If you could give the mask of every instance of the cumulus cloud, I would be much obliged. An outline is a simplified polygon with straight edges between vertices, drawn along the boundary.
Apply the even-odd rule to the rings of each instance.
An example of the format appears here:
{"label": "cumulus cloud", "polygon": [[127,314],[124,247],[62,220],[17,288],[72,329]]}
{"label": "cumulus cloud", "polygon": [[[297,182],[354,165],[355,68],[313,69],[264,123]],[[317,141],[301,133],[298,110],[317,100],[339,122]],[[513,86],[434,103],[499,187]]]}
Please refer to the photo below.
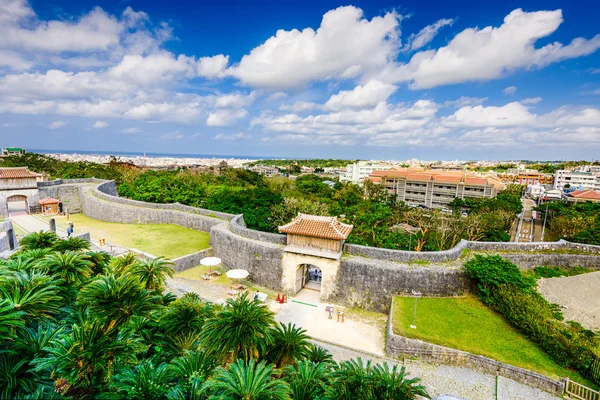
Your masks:
{"label": "cumulus cloud", "polygon": [[353,78],[365,73],[378,70],[387,64],[398,52],[400,42],[399,15],[393,11],[367,21],[359,8],[348,6],[331,10],[324,15],[320,26],[316,31],[311,28],[306,28],[301,31],[294,29],[290,31],[278,30],[276,34],[244,56],[239,63],[229,68],[228,74],[239,79],[242,83],[251,86],[272,89],[300,88],[313,81],[343,78]]}
{"label": "cumulus cloud", "polygon": [[258,94],[254,91],[247,95],[240,93],[235,93],[219,96],[216,99],[215,103],[215,107],[220,108],[240,108],[250,106],[255,100]]}
{"label": "cumulus cloud", "polygon": [[60,121],[55,121],[49,124],[48,127],[50,129],[55,130],[53,129],[58,129],[66,125],[68,123],[63,121],[62,121],[58,120]]}
{"label": "cumulus cloud", "polygon": [[92,128],[98,129],[103,128],[105,128],[109,126],[109,124],[107,122],[103,121],[97,121],[93,124]]}
{"label": "cumulus cloud", "polygon": [[489,99],[486,97],[474,97],[462,96],[458,99],[449,101],[442,102],[442,107],[451,107],[460,108],[466,106],[481,105]]}
{"label": "cumulus cloud", "polygon": [[380,82],[378,81],[372,80],[362,86],[357,86],[352,90],[341,91],[330,98],[325,104],[326,109],[334,110],[348,108],[363,108],[375,105],[383,101],[386,101],[397,88],[396,86]]}
{"label": "cumulus cloud", "polygon": [[245,109],[235,110],[224,109],[220,109],[210,113],[205,123],[209,126],[221,127],[230,126],[234,125],[238,119],[244,118],[248,113]]}
{"label": "cumulus cloud", "polygon": [[293,104],[285,104],[280,106],[279,109],[283,111],[291,111],[295,113],[300,113],[313,110],[318,110],[323,109],[323,105],[318,103],[312,102],[299,101]]}
{"label": "cumulus cloud", "polygon": [[516,93],[517,89],[517,87],[515,86],[509,86],[509,87],[504,88],[502,92],[506,95],[512,95]]}
{"label": "cumulus cloud", "polygon": [[588,55],[600,48],[600,34],[590,39],[580,38],[573,39],[567,46],[557,42],[548,44],[540,48],[535,47],[536,41],[553,34],[563,21],[561,10],[549,11],[525,12],[519,8],[507,15],[500,27],[489,26],[482,29],[474,28],[465,29],[454,37],[447,45],[436,50],[423,51],[415,54],[408,63],[395,66],[383,72],[383,76],[391,82],[408,82],[411,89],[425,89],[443,85],[474,81],[482,81],[500,78],[509,72],[519,69],[540,68],[552,63],[566,59]]}
{"label": "cumulus cloud", "polygon": [[430,43],[437,34],[440,29],[446,26],[450,26],[454,23],[454,19],[442,19],[432,24],[427,26],[420,31],[416,34],[411,35],[408,40],[408,44],[404,47],[404,51],[413,51],[421,48],[425,46]]}

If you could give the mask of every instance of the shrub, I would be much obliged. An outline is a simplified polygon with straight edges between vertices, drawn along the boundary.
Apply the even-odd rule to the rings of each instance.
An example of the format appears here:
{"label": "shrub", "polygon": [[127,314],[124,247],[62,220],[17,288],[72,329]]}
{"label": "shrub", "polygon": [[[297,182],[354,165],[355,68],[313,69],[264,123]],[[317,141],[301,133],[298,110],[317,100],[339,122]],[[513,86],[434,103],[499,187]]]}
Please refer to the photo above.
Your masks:
{"label": "shrub", "polygon": [[486,303],[493,304],[492,290],[500,285],[512,285],[525,292],[530,293],[534,291],[535,283],[535,279],[523,275],[516,265],[498,255],[478,255],[464,264],[466,275],[477,281],[480,298]]}
{"label": "shrub", "polygon": [[549,278],[565,276],[573,276],[590,272],[589,268],[578,266],[571,269],[565,269],[558,267],[546,267],[540,266],[533,269],[534,276],[538,279],[541,278]]}

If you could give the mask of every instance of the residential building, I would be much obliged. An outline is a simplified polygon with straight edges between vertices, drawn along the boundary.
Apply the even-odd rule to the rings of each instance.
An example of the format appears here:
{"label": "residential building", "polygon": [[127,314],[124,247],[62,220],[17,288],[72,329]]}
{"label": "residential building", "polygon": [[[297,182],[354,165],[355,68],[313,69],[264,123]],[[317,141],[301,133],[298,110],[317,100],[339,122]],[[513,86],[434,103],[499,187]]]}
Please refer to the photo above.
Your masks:
{"label": "residential building", "polygon": [[388,170],[393,166],[389,164],[377,164],[371,163],[367,161],[359,161],[359,162],[352,164],[347,165],[345,172],[340,174],[340,182],[351,182],[357,184],[361,183],[375,171]]}
{"label": "residential building", "polygon": [[578,203],[579,202],[587,202],[600,203],[600,192],[593,190],[576,190],[571,192],[562,194],[565,201]]}
{"label": "residential building", "polygon": [[582,190],[590,189],[593,190],[600,190],[600,173],[597,173],[589,171],[584,171],[558,170],[556,172],[554,185],[556,189],[564,189],[566,185],[570,185],[567,188]]}
{"label": "residential building", "polygon": [[2,152],[1,156],[8,156],[17,155],[21,155],[26,153],[26,151],[24,148],[16,147],[8,147],[6,148],[2,148]]}
{"label": "residential building", "polygon": [[470,174],[460,171],[444,171],[422,170],[408,168],[406,169],[395,169],[379,171],[374,171],[368,178],[374,182],[382,184],[390,194],[396,196],[397,200],[412,204],[420,205],[430,208],[445,208],[456,198],[493,198],[505,187],[503,183],[493,178]]}

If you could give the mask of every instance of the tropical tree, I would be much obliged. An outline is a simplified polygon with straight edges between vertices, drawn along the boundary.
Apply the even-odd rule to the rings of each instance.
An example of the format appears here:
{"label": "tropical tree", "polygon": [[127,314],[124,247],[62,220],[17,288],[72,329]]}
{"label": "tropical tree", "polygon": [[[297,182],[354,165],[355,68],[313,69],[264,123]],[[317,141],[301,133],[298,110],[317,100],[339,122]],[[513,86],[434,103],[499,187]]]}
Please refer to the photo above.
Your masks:
{"label": "tropical tree", "polygon": [[36,249],[21,251],[16,253],[11,256],[11,260],[22,260],[31,262],[39,260],[44,258],[53,251],[49,248],[42,248]]}
{"label": "tropical tree", "polygon": [[17,309],[13,303],[5,299],[0,299],[0,338],[7,340],[14,338],[15,334],[17,328],[24,326],[25,323],[24,318],[25,312]]}
{"label": "tropical tree", "polygon": [[30,234],[22,238],[19,243],[21,247],[25,250],[29,250],[50,248],[54,246],[55,242],[59,239],[55,232],[49,231],[38,231]]}
{"label": "tropical tree", "polygon": [[109,387],[110,393],[106,393],[107,397],[114,399],[142,400],[151,399],[167,399],[167,394],[170,389],[171,371],[167,363],[162,363],[155,367],[151,360],[146,360],[133,367],[124,368],[112,378]]}
{"label": "tropical tree", "polygon": [[62,252],[67,251],[76,251],[89,250],[91,245],[88,241],[82,238],[78,237],[70,237],[66,239],[58,239],[52,247],[53,250]]}
{"label": "tropical tree", "polygon": [[123,274],[128,271],[131,266],[138,261],[137,256],[131,252],[124,255],[117,257],[113,258],[107,265],[105,269],[105,275],[111,275],[119,276]]}
{"label": "tropical tree", "polygon": [[296,360],[307,356],[311,344],[307,341],[311,338],[306,334],[306,330],[297,327],[291,323],[286,324],[280,323],[272,330],[273,343],[268,351],[267,358],[279,367],[295,364]]}
{"label": "tropical tree", "polygon": [[220,367],[215,371],[214,376],[203,385],[202,391],[211,397],[209,399],[254,400],[282,400],[291,399],[289,386],[282,380],[273,377],[273,365],[267,365],[264,360],[257,364],[254,359],[250,359],[247,363],[240,359],[225,368]]}
{"label": "tropical tree", "polygon": [[104,332],[104,325],[102,321],[84,318],[80,322],[73,324],[71,331],[57,336],[47,348],[48,356],[34,360],[35,371],[50,371],[56,379],[55,384],[55,390],[64,395],[75,397],[92,396],[96,393],[102,392],[112,374],[115,365],[128,365],[136,362],[135,354],[139,349],[139,343],[134,337],[123,334],[111,335]]}
{"label": "tropical tree", "polygon": [[399,370],[396,364],[391,370],[385,361],[383,364],[378,364],[372,369],[373,383],[373,392],[374,398],[380,399],[399,400],[409,400],[416,399],[418,395],[422,398],[430,398],[424,387],[418,384],[420,380],[419,378],[407,379],[407,375],[404,365]]}
{"label": "tropical tree", "polygon": [[321,347],[313,344],[310,344],[307,352],[305,358],[310,361],[314,363],[333,363],[333,359],[331,355],[328,351]]}
{"label": "tropical tree", "polygon": [[160,321],[160,325],[163,330],[170,334],[188,333],[192,332],[199,333],[206,320],[213,317],[216,309],[209,303],[203,302],[196,297],[185,296],[173,302],[161,317]]}
{"label": "tropical tree", "polygon": [[78,302],[84,306],[88,306],[91,312],[94,316],[103,320],[107,323],[106,331],[116,327],[121,327],[126,323],[134,316],[145,316],[150,317],[151,312],[159,308],[160,296],[148,290],[144,289],[136,277],[129,275],[117,277],[113,275],[105,276],[101,275],[93,280],[79,291]]}
{"label": "tropical tree", "polygon": [[332,379],[327,389],[327,393],[329,398],[337,400],[367,400],[374,399],[372,388],[373,378],[370,372],[371,368],[371,360],[364,365],[362,360],[359,356],[359,358],[341,362],[334,370],[332,374]]}
{"label": "tropical tree", "polygon": [[205,352],[196,350],[197,351],[187,351],[184,355],[173,360],[170,364],[172,374],[176,377],[183,383],[179,388],[184,398],[194,400],[202,398],[201,391],[202,384],[207,380],[215,367],[216,360]]}
{"label": "tropical tree", "polygon": [[284,372],[285,380],[289,383],[293,400],[311,400],[325,397],[327,383],[331,373],[331,364],[327,363],[317,363],[306,360],[301,360],[295,365],[289,365],[285,367]]}
{"label": "tropical tree", "polygon": [[67,285],[79,284],[85,282],[92,273],[92,268],[93,264],[89,261],[89,257],[87,255],[77,252],[67,250],[62,253],[60,252],[56,252],[49,255],[40,262],[40,267],[47,269],[50,274],[55,274],[61,277]]}
{"label": "tropical tree", "polygon": [[92,271],[94,275],[103,273],[104,269],[112,259],[111,255],[107,253],[102,251],[98,252],[93,251],[89,251],[85,254],[89,257],[89,260],[92,264]]}
{"label": "tropical tree", "polygon": [[255,301],[251,300],[245,295],[241,295],[234,299],[228,299],[224,308],[216,316],[205,323],[201,335],[201,342],[207,350],[214,353],[222,363],[240,358],[247,362],[251,359],[255,359],[263,356],[273,341],[272,332],[269,328],[275,324],[273,313],[265,306]]}
{"label": "tropical tree", "polygon": [[165,281],[167,276],[172,277],[174,272],[174,270],[170,267],[174,264],[162,257],[155,258],[157,259],[139,261],[132,264],[129,270],[133,275],[137,276],[146,289],[161,291],[164,287]]}

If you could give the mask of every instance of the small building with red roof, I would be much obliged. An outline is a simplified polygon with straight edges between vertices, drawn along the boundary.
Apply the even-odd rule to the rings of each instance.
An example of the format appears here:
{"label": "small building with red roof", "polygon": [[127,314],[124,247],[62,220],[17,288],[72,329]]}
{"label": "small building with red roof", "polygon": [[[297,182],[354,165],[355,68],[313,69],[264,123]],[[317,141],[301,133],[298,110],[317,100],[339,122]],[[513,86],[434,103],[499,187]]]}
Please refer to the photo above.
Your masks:
{"label": "small building with red roof", "polygon": [[565,194],[564,199],[569,202],[579,203],[580,202],[585,202],[600,203],[600,192],[593,190],[590,189],[586,190],[576,190],[569,193]]}

